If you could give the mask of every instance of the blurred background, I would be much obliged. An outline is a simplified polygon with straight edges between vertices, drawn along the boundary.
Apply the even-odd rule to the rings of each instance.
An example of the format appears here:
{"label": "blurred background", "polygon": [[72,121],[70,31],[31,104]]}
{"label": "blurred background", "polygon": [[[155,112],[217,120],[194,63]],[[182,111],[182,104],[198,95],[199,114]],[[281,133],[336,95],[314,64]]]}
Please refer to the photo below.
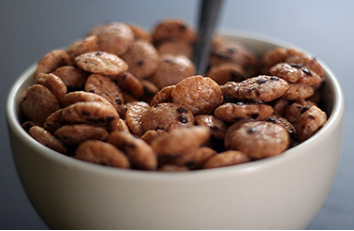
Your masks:
{"label": "blurred background", "polygon": [[[0,97],[3,113],[0,119],[1,132],[0,175],[0,229],[48,229],[32,207],[20,183],[13,161],[7,133],[5,114],[5,108],[8,91],[19,75],[30,65],[37,61],[51,50],[63,47],[82,37],[93,27],[104,22],[113,21],[136,23],[150,30],[155,26],[157,22],[165,18],[180,18],[194,27],[197,21],[199,0],[58,0],[54,1],[42,0],[0,0],[0,46],[2,58],[0,63],[1,83]],[[218,30],[233,29],[248,31],[282,39],[306,50],[313,54],[329,66],[337,77],[343,89],[346,101],[345,128],[342,157],[334,184],[324,205],[306,229],[354,229],[354,160],[353,151],[354,126],[352,120],[354,112],[353,105],[354,67],[353,63],[354,45],[354,1],[350,0],[246,0],[224,0],[222,8],[222,14],[218,21]]]}

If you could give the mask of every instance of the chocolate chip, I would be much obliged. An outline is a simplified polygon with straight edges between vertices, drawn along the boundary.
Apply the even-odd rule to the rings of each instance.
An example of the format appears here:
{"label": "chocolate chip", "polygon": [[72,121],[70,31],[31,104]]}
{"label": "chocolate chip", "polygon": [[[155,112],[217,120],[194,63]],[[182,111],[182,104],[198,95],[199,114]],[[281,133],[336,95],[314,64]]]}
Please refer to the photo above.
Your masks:
{"label": "chocolate chip", "polygon": [[280,79],[276,76],[271,76],[270,79],[273,80],[278,81]]}
{"label": "chocolate chip", "polygon": [[93,93],[96,91],[92,89],[87,92]]}
{"label": "chocolate chip", "polygon": [[183,113],[187,113],[189,111],[183,107],[179,107],[177,110],[177,112],[183,114]]}
{"label": "chocolate chip", "polygon": [[236,48],[228,48],[227,51],[229,53],[235,53],[236,52]]}
{"label": "chocolate chip", "polygon": [[136,63],[140,66],[144,65],[144,60],[140,60]]}
{"label": "chocolate chip", "polygon": [[98,51],[97,50],[96,55],[102,55],[102,52]]}
{"label": "chocolate chip", "polygon": [[267,119],[268,122],[276,123],[277,122],[276,119],[270,117],[270,118]]}
{"label": "chocolate chip", "polygon": [[83,110],[81,114],[84,116],[89,116],[92,114],[90,113],[92,112]]}
{"label": "chocolate chip", "polygon": [[183,32],[186,31],[187,26],[184,24],[180,24],[179,26],[179,30]]}
{"label": "chocolate chip", "polygon": [[257,130],[257,128],[253,127],[248,129],[247,128],[247,133],[250,134],[252,134],[256,132]]}
{"label": "chocolate chip", "polygon": [[258,118],[259,114],[260,113],[252,113],[251,116],[252,119],[254,119]]}
{"label": "chocolate chip", "polygon": [[307,75],[312,76],[312,73],[307,69],[305,68],[301,70]]}
{"label": "chocolate chip", "polygon": [[290,63],[289,64],[290,66],[296,68],[301,68],[304,66],[302,64]]}
{"label": "chocolate chip", "polygon": [[261,78],[257,80],[258,85],[259,84],[262,84],[268,81],[267,79]]}
{"label": "chocolate chip", "polygon": [[178,116],[178,120],[183,123],[187,123],[188,121],[188,119],[184,116]]}
{"label": "chocolate chip", "polygon": [[314,120],[316,118],[312,115],[309,115],[310,116],[307,118],[312,119]]}
{"label": "chocolate chip", "polygon": [[309,108],[310,107],[304,107],[301,109],[301,113],[302,113],[306,112]]}
{"label": "chocolate chip", "polygon": [[117,104],[122,104],[123,103],[121,99],[119,98],[121,97],[116,96],[115,100]]}
{"label": "chocolate chip", "polygon": [[211,126],[210,129],[214,132],[220,131],[218,130],[220,129],[216,126]]}

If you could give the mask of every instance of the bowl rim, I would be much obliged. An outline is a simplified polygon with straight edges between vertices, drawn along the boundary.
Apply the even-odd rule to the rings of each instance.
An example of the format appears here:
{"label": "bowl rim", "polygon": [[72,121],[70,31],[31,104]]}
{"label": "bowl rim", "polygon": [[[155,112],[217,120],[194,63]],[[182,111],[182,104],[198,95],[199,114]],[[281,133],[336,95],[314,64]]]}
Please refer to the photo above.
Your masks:
{"label": "bowl rim", "polygon": [[[324,136],[327,131],[333,129],[339,122],[343,116],[344,112],[344,98],[342,90],[338,81],[333,73],[328,66],[319,59],[317,59],[325,71],[326,79],[330,86],[333,93],[333,106],[332,111],[325,125],[314,135],[299,145],[288,150],[279,155],[251,162],[238,165],[210,169],[181,172],[168,172],[154,171],[123,169],[104,166],[99,165],[75,159],[59,153],[41,144],[32,138],[22,127],[17,118],[17,111],[18,105],[15,101],[17,93],[21,88],[25,81],[31,77],[36,67],[37,63],[33,64],[23,71],[21,75],[15,81],[8,94],[6,108],[6,117],[9,128],[25,143],[32,146],[39,154],[56,161],[60,162],[66,166],[83,170],[96,172],[102,174],[116,176],[125,176],[129,178],[152,179],[164,179],[168,180],[185,179],[191,179],[196,177],[213,176],[221,174],[237,173],[244,174],[250,171],[255,171],[271,165],[276,165],[295,157],[296,153],[306,148],[306,146],[311,145],[312,140],[319,139],[318,137]],[[228,29],[220,31],[219,35],[224,36],[235,37],[254,40],[264,43],[265,42],[270,44],[285,47],[294,47],[310,55],[310,53],[292,44],[276,38],[242,30]]]}

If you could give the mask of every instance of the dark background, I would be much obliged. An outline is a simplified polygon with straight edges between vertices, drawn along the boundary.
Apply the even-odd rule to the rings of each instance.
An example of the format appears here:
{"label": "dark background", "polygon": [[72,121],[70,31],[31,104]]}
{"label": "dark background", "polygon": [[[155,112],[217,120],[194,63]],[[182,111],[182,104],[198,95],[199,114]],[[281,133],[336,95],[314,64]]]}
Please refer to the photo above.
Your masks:
{"label": "dark background", "polygon": [[[5,115],[5,107],[8,91],[17,78],[28,66],[37,61],[51,50],[65,46],[84,35],[92,27],[108,21],[115,21],[136,23],[150,30],[160,19],[175,17],[184,19],[188,23],[194,26],[197,20],[198,0],[51,0],[0,0],[0,50],[1,106],[3,110],[0,123],[1,129],[0,176],[0,229],[48,229],[33,208],[23,190],[18,177],[11,154],[7,131]],[[308,51],[326,63],[336,75],[343,89],[346,102],[344,143],[342,157],[334,184],[325,203],[315,218],[306,229],[354,229],[354,185],[353,128],[353,105],[354,67],[353,63],[354,45],[354,1],[350,0],[229,0],[224,2],[222,15],[218,24],[220,29],[239,29],[279,38],[294,44]]]}

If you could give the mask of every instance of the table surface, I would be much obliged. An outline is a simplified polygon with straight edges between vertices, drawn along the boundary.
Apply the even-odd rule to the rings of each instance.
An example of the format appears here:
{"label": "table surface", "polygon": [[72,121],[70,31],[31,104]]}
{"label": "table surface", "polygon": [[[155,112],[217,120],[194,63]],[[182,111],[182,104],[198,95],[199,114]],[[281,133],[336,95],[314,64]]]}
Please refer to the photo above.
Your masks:
{"label": "table surface", "polygon": [[[354,157],[352,152],[353,148],[354,125],[351,119],[354,112],[353,104],[354,68],[353,62],[354,46],[354,1],[348,0],[300,0],[294,1],[272,0],[225,0],[223,6],[223,13],[218,22],[218,29],[239,29],[274,37],[287,41],[310,52],[320,59],[330,67],[337,77],[344,92],[346,106],[345,113],[345,130],[342,157],[334,183],[326,201],[317,215],[306,229],[354,229]],[[105,22],[112,21],[136,23],[150,30],[160,20],[166,18],[181,18],[193,26],[196,22],[199,3],[197,0],[152,0],[148,1],[140,0],[66,0],[56,1],[38,0],[34,1],[22,0],[0,0],[0,47],[2,56],[0,64],[1,80],[1,106],[4,110],[7,96],[10,87],[23,70],[33,63],[38,61],[42,56],[51,50],[64,46],[83,36],[92,27]],[[0,229],[49,229],[37,214],[30,203],[20,183],[11,154],[4,111],[0,125],[3,132],[1,136],[0,173]]]}

